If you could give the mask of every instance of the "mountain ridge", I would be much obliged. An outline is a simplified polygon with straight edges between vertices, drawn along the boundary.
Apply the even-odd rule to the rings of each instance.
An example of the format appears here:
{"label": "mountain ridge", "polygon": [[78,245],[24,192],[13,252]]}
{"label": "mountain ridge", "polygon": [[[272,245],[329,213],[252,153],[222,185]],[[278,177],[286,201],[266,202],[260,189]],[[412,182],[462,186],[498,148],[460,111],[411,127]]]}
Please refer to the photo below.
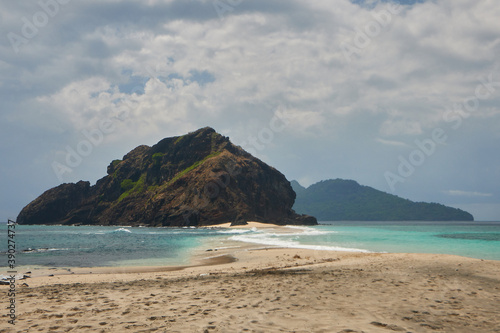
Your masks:
{"label": "mountain ridge", "polygon": [[296,181],[292,179],[291,184],[297,195],[293,209],[300,213],[313,214],[318,220],[327,221],[351,220],[364,221],[394,221],[398,220],[415,221],[473,221],[474,217],[469,213],[459,209],[446,206],[437,203],[415,202],[360,184],[353,180],[335,179],[330,179],[318,182],[306,188],[302,186]]}

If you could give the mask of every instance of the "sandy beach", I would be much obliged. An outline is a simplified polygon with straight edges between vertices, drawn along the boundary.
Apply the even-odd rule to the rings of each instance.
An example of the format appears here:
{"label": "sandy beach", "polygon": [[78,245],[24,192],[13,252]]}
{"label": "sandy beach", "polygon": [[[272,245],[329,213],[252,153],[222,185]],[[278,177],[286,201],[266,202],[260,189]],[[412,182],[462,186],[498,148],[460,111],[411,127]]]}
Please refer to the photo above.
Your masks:
{"label": "sandy beach", "polygon": [[16,326],[8,324],[6,286],[0,286],[3,296],[1,301],[0,332],[262,332],[500,332],[500,261],[489,261],[448,255],[356,253],[271,248],[234,242],[231,246],[217,247],[200,250],[189,267],[143,267],[46,269],[31,273],[31,278],[16,282]]}

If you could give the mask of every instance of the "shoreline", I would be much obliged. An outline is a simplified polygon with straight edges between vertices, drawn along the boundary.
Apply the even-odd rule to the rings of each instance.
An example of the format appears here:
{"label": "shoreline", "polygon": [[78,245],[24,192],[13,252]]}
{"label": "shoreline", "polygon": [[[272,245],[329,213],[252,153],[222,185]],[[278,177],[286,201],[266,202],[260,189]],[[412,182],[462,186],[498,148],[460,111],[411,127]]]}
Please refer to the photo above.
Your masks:
{"label": "shoreline", "polygon": [[[386,332],[390,331],[413,332],[494,332],[500,325],[500,261],[478,259],[446,254],[384,253],[345,252],[269,246],[226,239],[212,239],[192,250],[190,264],[181,266],[137,266],[52,268],[32,269],[31,278],[16,281],[16,326],[4,325],[0,332],[39,331],[59,331],[202,332],[206,333],[247,331],[252,332]],[[267,226],[273,232],[294,232],[294,228],[274,225]],[[0,300],[0,307],[7,308],[8,297]],[[5,323],[9,319],[4,311],[0,316]],[[0,290],[8,290],[10,286],[0,286]]]}
{"label": "shoreline", "polygon": [[[59,281],[56,283],[71,283],[72,278],[66,276],[74,277],[88,275],[98,276],[103,275],[117,275],[182,271],[192,268],[202,268],[227,264],[242,260],[236,254],[241,252],[267,250],[276,250],[305,252],[323,253],[353,254],[416,255],[448,256],[474,260],[500,262],[500,260],[482,259],[458,255],[433,253],[410,253],[332,250],[286,247],[247,242],[236,240],[225,239],[208,241],[191,250],[189,264],[143,265],[106,266],[78,267],[67,266],[61,267],[37,266],[17,266],[18,276],[30,271],[30,282],[42,277],[58,278],[64,276],[64,282]],[[247,225],[231,226],[231,222],[208,226],[203,226],[198,228],[221,229],[260,229],[271,230],[276,233],[300,233],[300,226],[292,225],[281,225],[249,221]],[[0,274],[4,274],[9,269],[5,268],[0,270]],[[44,283],[52,283],[52,281],[44,279]],[[118,226],[122,227],[133,227],[131,226]],[[301,227],[310,227],[305,225]]]}
{"label": "shoreline", "polygon": [[[492,332],[500,326],[500,262],[469,258],[451,255],[336,252],[286,248],[254,248],[232,249],[215,257],[223,260],[212,265],[190,266],[175,270],[163,269],[152,272],[141,271],[74,274],[35,277],[17,282],[17,316],[15,328],[4,328],[0,332],[35,331],[112,331],[233,332],[247,330],[251,332],[385,332],[389,331],[416,332]],[[0,303],[1,307],[7,306],[5,297]],[[6,315],[2,314],[0,320],[8,321]],[[25,281],[30,287],[21,286]]]}
{"label": "shoreline", "polygon": [[[241,242],[242,246],[225,248],[220,250],[211,248],[203,250],[199,249],[192,257],[191,263],[186,265],[140,266],[113,266],[91,267],[41,267],[31,268],[27,273],[23,266],[17,267],[18,275],[29,274],[28,278],[16,280],[18,284],[25,283],[31,288],[59,284],[75,284],[111,283],[117,281],[133,281],[137,279],[168,278],[175,278],[181,276],[190,276],[231,273],[246,273],[250,271],[261,270],[294,269],[310,266],[314,268],[322,267],[336,261],[345,260],[354,262],[371,260],[375,258],[388,260],[400,258],[418,258],[422,260],[433,260],[466,263],[480,262],[497,266],[500,277],[500,261],[479,259],[462,256],[445,254],[411,253],[349,252],[276,247],[271,247]],[[287,259],[284,261],[277,260],[278,258]],[[0,285],[0,290],[7,287]]]}

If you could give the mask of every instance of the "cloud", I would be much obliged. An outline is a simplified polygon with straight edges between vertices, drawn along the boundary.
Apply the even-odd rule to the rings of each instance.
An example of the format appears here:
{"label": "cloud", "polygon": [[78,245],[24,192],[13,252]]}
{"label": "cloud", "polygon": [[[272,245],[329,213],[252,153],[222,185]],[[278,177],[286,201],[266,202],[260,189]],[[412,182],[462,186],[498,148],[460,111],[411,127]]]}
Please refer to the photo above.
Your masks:
{"label": "cloud", "polygon": [[[37,61],[24,60],[35,69],[22,80],[37,83],[37,98],[57,94],[79,81],[104,77],[112,87],[129,82],[127,75],[148,78],[148,69],[162,67],[163,75],[154,75],[167,86],[175,84],[171,78],[180,78],[182,82],[180,97],[189,99],[184,106],[202,105],[208,110],[221,110],[230,105],[241,108],[242,104],[260,101],[288,103],[305,112],[314,109],[340,117],[375,107],[383,110],[389,105],[400,112],[396,117],[389,111],[379,126],[381,135],[386,137],[418,135],[442,122],[441,114],[448,105],[473,93],[478,72],[474,70],[475,62],[485,64],[485,59],[494,59],[491,51],[499,49],[491,32],[495,27],[485,5],[463,2],[464,7],[473,13],[465,17],[450,14],[447,6],[429,2],[409,7],[401,16],[394,16],[392,24],[374,38],[369,47],[362,50],[359,58],[347,63],[341,51],[340,43],[346,35],[351,39],[368,22],[375,21],[371,13],[384,10],[386,3],[379,3],[372,9],[358,7],[346,1],[330,6],[318,1],[305,6],[293,1],[286,5],[240,4],[223,20],[216,16],[210,1],[186,2],[173,1],[142,4],[128,1],[83,4],[68,4],[49,24],[59,31],[67,30],[70,16],[73,29],[79,31],[78,36],[66,36],[59,32],[53,38],[61,42],[56,47],[57,55],[55,59],[48,56],[53,50],[42,35],[25,46],[26,52],[37,49]],[[326,18],[318,21],[298,22],[290,19],[299,13]],[[474,51],[480,46],[475,37],[491,44],[490,50],[479,55]],[[461,27],[470,27],[464,37],[448,27],[455,26],[459,19]],[[169,105],[152,96],[144,96],[140,102],[159,102],[158,108]],[[496,116],[498,109],[492,108],[473,116],[487,115]],[[474,25],[477,14],[486,23],[480,30]],[[425,25],[420,21],[423,16],[439,18],[439,25],[430,18]],[[93,97],[89,96],[88,105],[95,103]],[[470,52],[470,61],[462,58]],[[92,17],[92,21],[82,22],[86,17]],[[310,122],[311,126],[317,126],[318,122]],[[457,81],[457,72],[463,78]]]}
{"label": "cloud", "polygon": [[398,141],[386,140],[381,138],[377,138],[376,141],[381,143],[385,145],[399,147],[410,147],[409,145],[403,142]]}
{"label": "cloud", "polygon": [[[448,137],[446,150],[441,147],[420,168],[430,191],[439,192],[445,200],[450,193],[442,193],[436,184],[449,177],[478,172],[466,161],[475,160],[486,166],[494,161],[500,126],[500,71],[496,63],[500,49],[500,6],[492,1],[402,1],[405,5],[348,62],[341,46],[344,41],[355,45],[359,33],[374,25],[389,3],[385,1],[286,1],[242,1],[219,17],[212,0],[153,0],[141,2],[126,0],[92,0],[83,2],[70,1],[15,53],[7,37],[0,40],[0,90],[2,142],[11,142],[12,135],[22,138],[12,147],[2,146],[3,151],[24,151],[26,145],[32,148],[22,161],[26,166],[40,160],[51,173],[50,162],[60,160],[67,145],[75,146],[83,138],[82,131],[96,129],[104,119],[116,119],[116,129],[86,161],[107,164],[99,149],[124,152],[142,143],[152,144],[165,136],[181,134],[209,124],[238,143],[268,127],[277,111],[288,121],[287,128],[259,153],[294,178],[307,179],[309,183],[322,178],[352,177],[381,189],[385,187],[384,172],[398,167],[398,155],[408,148],[407,157],[415,147],[404,143],[430,137],[434,128],[442,128]],[[30,19],[43,8],[36,2],[1,2],[2,19],[1,37],[12,32],[22,35],[23,17]],[[479,107],[468,115],[454,111],[455,105],[474,95],[478,84],[492,74],[491,95],[480,101]],[[497,170],[488,170],[476,176],[482,187],[484,177],[500,181]],[[405,190],[424,181],[417,173],[400,186]],[[471,137],[480,137],[480,151],[469,143]],[[89,172],[95,179],[102,175],[102,167]],[[77,169],[67,181],[83,178]],[[463,123],[455,130],[457,116]],[[291,164],[288,156],[296,158]]]}
{"label": "cloud", "polygon": [[451,196],[457,196],[476,197],[491,197],[494,195],[491,193],[484,193],[472,191],[451,190],[450,190],[445,191],[443,192]]}

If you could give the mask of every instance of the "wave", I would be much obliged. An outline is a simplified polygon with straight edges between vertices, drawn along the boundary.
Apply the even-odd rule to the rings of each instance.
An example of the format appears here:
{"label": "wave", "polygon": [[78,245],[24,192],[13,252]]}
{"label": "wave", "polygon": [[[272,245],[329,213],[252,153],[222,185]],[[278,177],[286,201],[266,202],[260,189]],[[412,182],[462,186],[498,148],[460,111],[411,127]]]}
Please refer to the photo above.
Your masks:
{"label": "wave", "polygon": [[55,251],[64,251],[71,250],[68,248],[44,248],[36,249],[29,248],[22,250],[21,253],[41,253]]}
{"label": "wave", "polygon": [[454,234],[442,234],[436,235],[436,237],[453,239],[470,240],[496,241],[500,241],[500,233],[456,233]]}
{"label": "wave", "polygon": [[118,228],[120,229],[117,229],[111,232],[122,232],[131,233],[131,231],[127,229],[123,228]]}
{"label": "wave", "polygon": [[239,229],[221,230],[216,232],[219,234],[241,234],[253,232],[255,232],[258,230],[252,230],[253,228],[251,229]]}
{"label": "wave", "polygon": [[240,248],[240,246],[228,246],[224,247],[219,247],[215,248],[216,250],[231,249],[236,248]]}
{"label": "wave", "polygon": [[[0,281],[10,281],[11,275],[8,275],[0,274]],[[25,278],[25,274],[21,273],[19,273],[15,275],[15,279],[16,281],[20,280],[24,280]]]}
{"label": "wave", "polygon": [[[334,246],[316,245],[302,244],[296,241],[284,239],[279,236],[283,236],[285,234],[254,234],[252,235],[237,235],[230,237],[230,239],[249,243],[253,243],[272,246],[290,248],[296,248],[316,250],[334,251],[355,252],[369,253],[372,252],[364,249],[348,248]],[[279,237],[272,237],[277,236]]]}
{"label": "wave", "polygon": [[291,226],[287,226],[287,228],[296,229],[296,230],[300,230],[303,232],[288,232],[290,233],[284,232],[265,232],[266,235],[274,236],[279,237],[284,237],[288,236],[290,237],[311,236],[318,236],[332,234],[336,234],[339,232],[335,231],[326,231],[318,230],[313,228],[305,227]]}
{"label": "wave", "polygon": [[314,228],[301,226],[286,226],[286,227],[291,229],[302,230],[302,234],[301,232],[300,235],[312,235],[310,236],[317,235],[322,235],[338,233],[337,231],[329,231],[319,230]]}

